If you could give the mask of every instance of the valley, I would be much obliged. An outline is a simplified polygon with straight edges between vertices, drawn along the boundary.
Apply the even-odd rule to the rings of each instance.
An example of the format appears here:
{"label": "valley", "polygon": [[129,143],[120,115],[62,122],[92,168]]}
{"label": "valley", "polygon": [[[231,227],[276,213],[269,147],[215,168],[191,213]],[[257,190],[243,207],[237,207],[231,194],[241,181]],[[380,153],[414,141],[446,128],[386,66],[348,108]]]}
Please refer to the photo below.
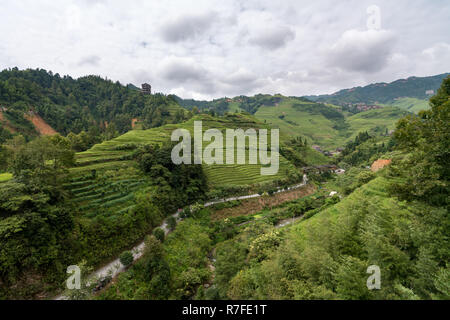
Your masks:
{"label": "valley", "polygon": [[[448,76],[430,101],[413,96],[385,102],[379,107],[356,111],[336,100],[275,95],[240,96],[209,101],[184,100],[173,95],[143,94],[131,86],[124,86],[95,77],[63,78],[38,70],[11,70],[0,73],[0,83],[10,93],[0,96],[0,104],[8,107],[1,119],[0,139],[0,299],[92,299],[96,300],[175,299],[219,300],[245,299],[443,299],[448,297],[448,175]],[[170,155],[178,141],[171,141],[171,134],[178,129],[187,130],[193,138],[195,122],[202,122],[202,133],[215,128],[225,137],[226,129],[279,129],[279,151],[269,150],[280,162],[275,175],[262,175],[260,170],[266,166],[259,157],[256,164],[186,164],[175,164]],[[375,291],[366,290],[366,270],[368,265],[379,265],[383,273],[383,289]],[[81,290],[64,290],[67,266],[79,266],[83,275]],[[1,78],[32,78],[13,89]],[[247,160],[253,147],[245,145],[243,149],[235,144],[231,153],[236,155],[242,150]],[[28,97],[28,81],[35,81],[36,94]],[[66,100],[75,98],[73,108],[63,107]],[[97,89],[78,91],[88,83]],[[11,92],[24,92],[13,100]],[[205,140],[201,152],[210,145]],[[46,96],[54,97],[49,106]],[[346,97],[347,90],[337,97]]]}

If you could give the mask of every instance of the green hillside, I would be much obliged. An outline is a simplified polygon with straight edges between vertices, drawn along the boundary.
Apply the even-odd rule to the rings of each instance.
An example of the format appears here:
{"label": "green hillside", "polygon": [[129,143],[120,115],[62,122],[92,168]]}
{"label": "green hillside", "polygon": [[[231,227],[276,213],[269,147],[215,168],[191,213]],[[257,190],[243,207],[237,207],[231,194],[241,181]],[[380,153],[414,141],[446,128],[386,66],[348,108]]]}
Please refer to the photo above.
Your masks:
{"label": "green hillside", "polygon": [[391,130],[395,128],[395,125],[398,120],[408,114],[408,112],[404,110],[399,109],[395,107],[386,107],[381,109],[375,109],[349,116],[346,120],[349,126],[347,141],[354,139],[359,132],[366,131],[370,133],[385,133],[386,129]]}
{"label": "green hillside", "polygon": [[[91,75],[75,79],[69,76],[64,76],[41,69],[32,69],[20,70],[16,68],[0,70],[0,112],[8,122],[7,130],[21,133],[25,136],[32,137],[37,135],[31,122],[24,118],[24,114],[32,111],[39,115],[55,130],[61,134],[66,135],[70,132],[77,133],[90,130],[93,128],[105,130],[110,124],[120,134],[124,133],[131,129],[132,119],[139,119],[142,125],[147,128],[155,127],[169,123],[176,123],[187,119],[187,113],[174,99],[159,93],[144,95],[134,86],[125,86],[118,82]],[[0,123],[2,117],[0,113]]]}
{"label": "green hillside", "polygon": [[443,74],[427,77],[410,77],[406,79],[400,79],[390,83],[379,83],[371,84],[367,86],[341,90],[330,95],[309,96],[306,98],[319,102],[325,102],[340,105],[359,103],[376,104],[380,103],[389,104],[395,102],[395,99],[407,97],[424,100],[429,98],[429,95],[425,92],[429,90],[437,91],[443,81],[450,73],[445,73]]}
{"label": "green hillside", "polygon": [[323,107],[331,111],[329,116],[318,110],[319,105],[298,100],[294,98],[286,98],[277,106],[261,106],[255,114],[256,117],[276,127],[280,128],[285,137],[300,136],[308,138],[309,142],[314,144],[318,144],[322,146],[329,147],[342,144],[345,140],[345,136],[340,134],[339,125],[343,122],[344,118],[342,114],[329,107]]}
{"label": "green hillside", "polygon": [[406,97],[404,98],[400,98],[388,104],[385,104],[385,106],[392,106],[418,114],[417,113],[422,110],[426,110],[430,109],[429,102],[427,99],[423,99],[411,98]]}
{"label": "green hillside", "polygon": [[[121,204],[118,210],[126,208],[129,203],[126,197],[120,197],[121,188],[114,192],[100,184],[90,185],[94,182],[90,177],[94,169],[97,173],[115,170],[120,173],[123,168],[131,168],[136,165],[132,157],[134,151],[139,145],[152,144],[160,144],[170,139],[171,132],[178,128],[184,128],[190,130],[193,137],[193,122],[200,119],[203,123],[203,131],[213,128],[221,129],[230,128],[268,128],[264,124],[257,122],[253,117],[237,114],[222,118],[216,118],[206,115],[199,115],[182,124],[176,125],[167,125],[146,130],[133,130],[114,139],[96,145],[87,151],[76,154],[76,166],[69,170],[72,174],[73,183],[67,186],[80,197],[89,196],[86,203],[86,208],[92,209],[97,206],[90,207],[90,203],[101,204],[100,199],[117,201]],[[243,186],[272,181],[285,178],[293,174],[297,170],[280,154],[280,167],[277,175],[271,176],[264,176],[260,174],[261,164],[253,165],[225,165],[203,165],[206,174],[212,188],[227,186]],[[130,177],[126,176],[130,174],[124,170],[124,181],[119,173],[109,180],[111,184],[118,185],[130,179],[134,181],[136,173]],[[307,152],[307,160],[313,163],[325,163],[322,156],[312,150]],[[138,178],[133,184],[133,189],[146,184]],[[98,199],[93,195],[99,195]],[[207,143],[202,146],[206,147]],[[123,200],[122,204],[119,199]]]}
{"label": "green hillside", "polygon": [[[305,218],[279,235],[269,231],[264,239],[277,236],[281,238],[279,246],[273,246],[265,251],[263,260],[244,267],[231,279],[227,293],[230,299],[409,299],[441,299],[447,296],[448,292],[446,288],[448,269],[442,263],[448,255],[442,247],[441,237],[447,232],[439,226],[438,216],[447,223],[445,209],[426,206],[418,209],[417,204],[406,204],[390,196],[386,191],[389,184],[387,179],[379,177],[358,189],[340,202],[320,212],[308,219]],[[369,291],[366,286],[367,275],[366,270],[369,265],[379,266],[381,273],[381,289]],[[247,265],[244,261],[235,261],[236,264]],[[427,210],[427,215],[422,215],[421,210]],[[448,251],[448,241],[444,246]]]}
{"label": "green hillside", "polygon": [[[178,128],[188,129],[193,137],[193,122],[201,120],[203,124],[203,132],[213,127],[222,130],[229,128],[268,128],[268,126],[258,121],[253,117],[241,114],[233,114],[223,118],[217,118],[206,115],[199,115],[183,123],[175,125],[167,125],[146,130],[132,130],[116,138],[96,145],[87,151],[76,154],[76,166],[70,169],[70,180],[64,187],[73,194],[73,201],[86,218],[100,215],[109,216],[119,215],[127,212],[134,207],[134,193],[147,187],[149,182],[145,176],[141,174],[137,167],[137,163],[133,158],[133,154],[139,146],[151,144],[161,144],[169,140],[172,131]],[[260,175],[261,164],[253,165],[247,164],[243,165],[237,164],[209,165],[203,164],[203,168],[208,179],[208,183],[212,189],[231,187],[245,187],[268,183],[289,178],[299,174],[297,169],[286,159],[280,155],[280,166],[277,175]],[[314,150],[310,149],[302,156],[307,164],[324,164],[328,162],[327,158]],[[204,143],[203,149],[209,144]],[[248,158],[248,150],[245,157]]]}
{"label": "green hillside", "polygon": [[[316,144],[325,149],[331,150],[344,145],[362,131],[367,131],[374,134],[385,133],[386,129],[390,130],[394,128],[395,123],[408,112],[413,112],[419,107],[415,105],[411,110],[400,110],[409,108],[399,104],[399,108],[389,106],[385,108],[366,111],[355,114],[342,110],[342,108],[332,104],[317,103],[300,97],[287,97],[280,95],[260,95],[252,97],[239,96],[232,99],[221,99],[221,103],[226,103],[228,113],[253,112],[255,117],[271,127],[280,129],[282,135],[281,137],[285,142],[294,137],[300,136],[307,139],[310,145]],[[205,102],[200,104],[204,111],[222,112],[224,107],[218,111],[215,106],[219,100],[214,100],[209,105]],[[326,162],[326,158],[316,159],[321,156],[310,152],[307,157],[314,161]]]}
{"label": "green hillside", "polygon": [[311,144],[317,144],[326,149],[332,149],[343,146],[347,142],[353,139],[359,132],[366,131],[374,133],[384,133],[386,129],[390,130],[393,129],[397,120],[407,114],[407,112],[394,107],[389,107],[381,109],[371,110],[354,115],[342,112],[337,108],[333,106],[309,102],[295,98],[284,98],[278,106],[261,106],[255,114],[256,117],[276,127],[280,128],[285,137],[298,136],[306,137]]}

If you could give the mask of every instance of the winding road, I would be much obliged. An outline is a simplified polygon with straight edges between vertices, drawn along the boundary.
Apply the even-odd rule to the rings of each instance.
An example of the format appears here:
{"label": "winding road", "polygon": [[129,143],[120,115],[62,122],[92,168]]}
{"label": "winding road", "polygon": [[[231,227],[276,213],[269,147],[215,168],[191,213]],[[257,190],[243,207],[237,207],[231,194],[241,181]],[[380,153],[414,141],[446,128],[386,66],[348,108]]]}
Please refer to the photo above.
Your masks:
{"label": "winding road", "polygon": [[[91,274],[90,278],[95,279],[102,279],[110,275],[113,278],[122,272],[125,271],[125,267],[121,263],[119,258],[117,258],[104,266],[98,269]],[[204,204],[204,208],[215,204],[228,202],[238,200],[242,200],[260,197],[262,196],[259,194],[253,194],[244,196],[232,197],[215,201],[208,202]],[[131,251],[135,260],[139,259],[143,254],[145,249],[145,241],[143,241],[135,246]],[[306,185],[308,181],[308,177],[304,174],[302,183],[289,187],[286,189],[280,189],[275,192],[279,193],[296,189]],[[169,233],[168,221],[169,217],[163,221],[163,222],[159,228],[163,229],[166,235]],[[54,298],[54,300],[66,300],[69,298],[61,294]],[[177,222],[183,220],[179,217],[180,209],[176,213],[170,216],[176,218]],[[296,221],[292,219],[288,219],[291,221],[286,220],[283,225],[279,225],[278,227],[284,226]]]}

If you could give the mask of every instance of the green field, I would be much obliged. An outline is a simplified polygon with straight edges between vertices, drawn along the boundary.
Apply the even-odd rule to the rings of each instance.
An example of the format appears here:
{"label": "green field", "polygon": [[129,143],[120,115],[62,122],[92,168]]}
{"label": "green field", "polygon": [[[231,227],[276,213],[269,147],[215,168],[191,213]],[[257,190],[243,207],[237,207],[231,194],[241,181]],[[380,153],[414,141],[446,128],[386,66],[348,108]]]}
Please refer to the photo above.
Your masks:
{"label": "green field", "polygon": [[395,107],[386,107],[382,109],[376,109],[363,112],[350,116],[346,120],[349,125],[350,129],[349,130],[350,134],[347,140],[352,140],[356,137],[358,133],[363,131],[367,131],[370,133],[376,132],[377,134],[384,133],[386,129],[390,130],[394,129],[397,121],[408,114],[408,112],[404,110],[401,110]]}
{"label": "green field", "polygon": [[[134,192],[148,185],[148,180],[141,175],[139,171],[128,164],[128,166],[116,166],[110,170],[103,168],[103,171],[98,172],[96,176],[86,174],[80,174],[80,172],[72,172],[72,178],[65,186],[73,195],[71,199],[75,202],[77,207],[84,217],[91,218],[102,215],[108,217],[113,217],[118,214],[126,213],[130,209],[134,207]],[[91,165],[89,170],[93,170]]]}
{"label": "green field", "polygon": [[5,182],[11,179],[12,179],[12,174],[10,173],[0,173],[0,183],[3,182]]}
{"label": "green field", "polygon": [[[91,217],[99,215],[112,216],[125,212],[133,206],[133,196],[135,192],[148,186],[150,182],[137,170],[137,164],[132,155],[138,146],[149,144],[161,144],[170,139],[173,129],[182,128],[189,130],[193,138],[193,123],[198,120],[202,121],[203,131],[213,128],[221,130],[225,137],[224,128],[241,128],[245,130],[249,128],[268,128],[268,126],[259,122],[252,116],[240,114],[233,114],[223,118],[216,118],[206,115],[197,116],[184,123],[175,125],[171,124],[146,130],[132,130],[114,139],[95,145],[89,150],[76,154],[76,166],[70,169],[70,180],[65,186],[73,195],[73,199],[84,216]],[[291,175],[299,171],[287,160],[279,154],[280,163],[278,173],[274,175],[261,175],[262,164],[203,165],[210,187],[215,188],[229,186],[245,186],[266,183],[291,176]],[[328,158],[313,150],[308,150],[305,155],[307,161],[315,164],[326,163]],[[248,159],[248,150],[246,150],[246,159]],[[238,148],[235,144],[235,153]],[[205,141],[203,148],[207,146]]]}
{"label": "green field", "polygon": [[394,129],[396,121],[408,113],[407,111],[392,107],[368,111],[353,115],[339,111],[335,106],[329,105],[325,106],[304,101],[294,98],[284,98],[282,102],[277,106],[261,106],[255,114],[257,118],[275,127],[279,127],[284,138],[298,136],[307,137],[309,144],[316,144],[326,149],[333,149],[337,147],[341,147],[347,142],[353,139],[361,131],[377,132],[380,133],[386,129]]}
{"label": "green field", "polygon": [[394,102],[387,104],[384,105],[386,106],[390,106],[397,107],[401,109],[406,110],[410,112],[417,113],[422,110],[426,110],[430,109],[429,102],[428,100],[419,99],[415,98],[406,97],[404,98],[400,98],[398,99]]}
{"label": "green field", "polygon": [[314,114],[309,111],[293,107],[297,104],[302,105],[308,105],[308,103],[292,98],[286,98],[277,106],[261,106],[255,114],[257,118],[267,122],[267,123],[279,128],[285,137],[290,137],[299,136],[306,137],[310,143],[319,145],[325,147],[330,148],[336,145],[343,145],[346,136],[342,136],[340,132],[334,128],[335,124],[332,120],[328,119],[320,113]]}

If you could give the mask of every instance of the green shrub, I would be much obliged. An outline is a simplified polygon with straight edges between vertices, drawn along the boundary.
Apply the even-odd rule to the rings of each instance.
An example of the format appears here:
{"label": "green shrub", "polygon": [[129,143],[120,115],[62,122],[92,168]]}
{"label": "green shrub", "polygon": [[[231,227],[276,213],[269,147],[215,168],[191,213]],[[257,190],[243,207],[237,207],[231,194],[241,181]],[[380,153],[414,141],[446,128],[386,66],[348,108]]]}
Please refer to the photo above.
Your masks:
{"label": "green shrub", "polygon": [[173,216],[169,216],[171,217],[167,218],[167,224],[169,228],[169,230],[173,231],[175,228],[177,224],[176,220]]}
{"label": "green shrub", "polygon": [[160,228],[156,228],[153,232],[153,234],[157,240],[158,239],[161,242],[163,242],[165,238],[165,234],[163,230]]}
{"label": "green shrub", "polygon": [[126,267],[128,267],[132,264],[134,259],[132,254],[131,251],[124,251],[120,256],[119,258],[121,263]]}

